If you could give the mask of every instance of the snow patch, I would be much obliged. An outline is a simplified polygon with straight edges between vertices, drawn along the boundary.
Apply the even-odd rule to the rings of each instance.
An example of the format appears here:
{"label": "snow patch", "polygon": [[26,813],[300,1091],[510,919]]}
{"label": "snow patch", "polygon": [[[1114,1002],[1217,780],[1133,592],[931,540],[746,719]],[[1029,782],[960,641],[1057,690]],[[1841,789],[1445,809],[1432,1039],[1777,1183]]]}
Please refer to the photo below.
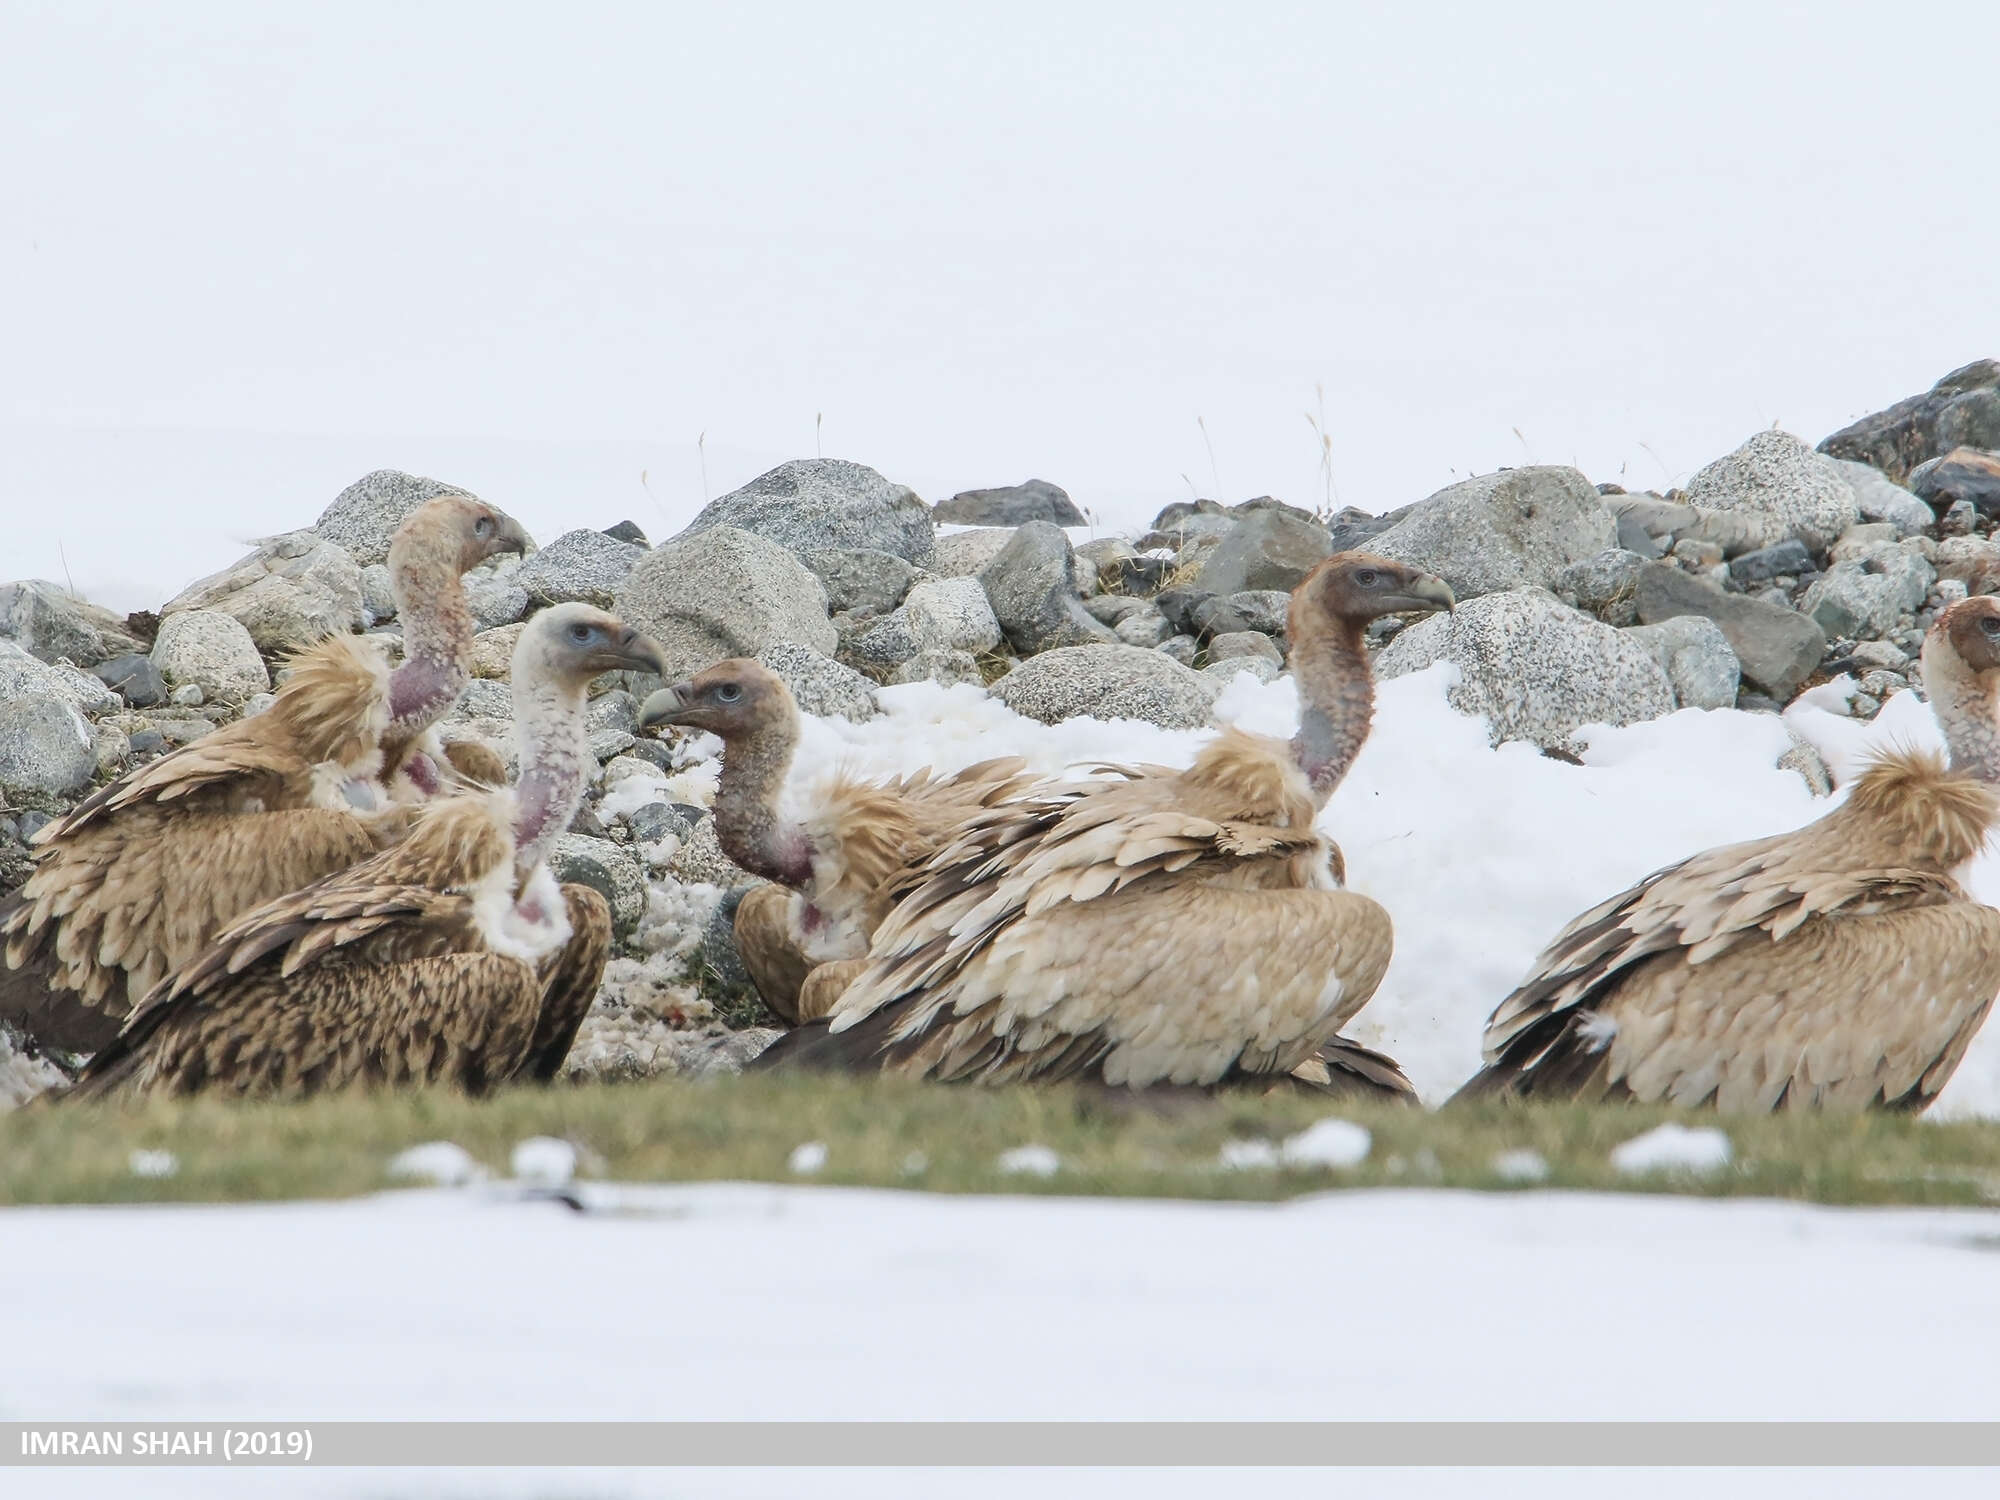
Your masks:
{"label": "snow patch", "polygon": [[818,1141],[809,1141],[796,1146],[787,1159],[788,1170],[797,1175],[815,1175],[823,1169],[828,1159],[828,1148],[825,1143]]}
{"label": "snow patch", "polygon": [[576,1174],[578,1155],[576,1147],[568,1141],[548,1136],[537,1136],[522,1140],[512,1150],[509,1168],[516,1179],[539,1186],[558,1187],[568,1184]]}
{"label": "snow patch", "polygon": [[1051,1148],[1037,1144],[1026,1144],[1002,1152],[997,1160],[998,1171],[1011,1175],[1030,1175],[1042,1178],[1053,1177],[1061,1168],[1060,1156]]}
{"label": "snow patch", "polygon": [[1285,1166],[1351,1168],[1366,1160],[1372,1147],[1372,1135],[1365,1127],[1343,1119],[1329,1117],[1285,1139],[1279,1154]]}
{"label": "snow patch", "polygon": [[1494,1157],[1491,1165],[1495,1175],[1505,1181],[1520,1183],[1539,1183],[1547,1180],[1550,1175],[1550,1165],[1542,1154],[1530,1148],[1520,1148],[1501,1152]]}
{"label": "snow patch", "polygon": [[177,1175],[181,1164],[175,1153],[165,1150],[149,1150],[141,1149],[132,1151],[128,1159],[128,1168],[133,1176],[144,1179],[167,1179]]}
{"label": "snow patch", "polygon": [[388,1165],[387,1174],[393,1180],[414,1181],[440,1186],[459,1186],[483,1180],[487,1174],[484,1168],[463,1148],[449,1141],[435,1141],[408,1148],[393,1158]]}
{"label": "snow patch", "polygon": [[1663,1172],[1675,1172],[1699,1175],[1713,1174],[1729,1164],[1734,1153],[1727,1133],[1715,1127],[1689,1127],[1669,1122],[1621,1144],[1610,1152],[1610,1162],[1620,1174],[1632,1176]]}

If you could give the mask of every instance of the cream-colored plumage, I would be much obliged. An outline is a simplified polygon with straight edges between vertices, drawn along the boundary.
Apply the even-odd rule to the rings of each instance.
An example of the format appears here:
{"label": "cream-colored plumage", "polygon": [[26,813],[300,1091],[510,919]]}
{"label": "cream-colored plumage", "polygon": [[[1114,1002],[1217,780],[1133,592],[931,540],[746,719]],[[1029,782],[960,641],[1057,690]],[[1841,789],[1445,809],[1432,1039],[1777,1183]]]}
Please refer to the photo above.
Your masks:
{"label": "cream-colored plumage", "polygon": [[563,605],[537,616],[523,634],[514,658],[514,693],[523,775],[516,788],[438,798],[404,840],[376,856],[253,910],[148,993],[115,1041],[91,1060],[77,1093],[220,1090],[240,1094],[295,1094],[348,1086],[446,1083],[475,1091],[515,1076],[553,1077],[597,989],[610,944],[610,918],[604,898],[582,886],[556,887],[544,860],[574,814],[591,767],[584,721],[586,684],[603,671],[659,671],[658,647],[614,618],[581,605]]}
{"label": "cream-colored plumage", "polygon": [[1098,767],[1101,780],[1041,785],[973,815],[929,862],[877,931],[866,968],[846,986],[826,1024],[791,1033],[768,1052],[766,1063],[879,1068],[942,1080],[993,1083],[1084,1077],[1115,1086],[1213,1086],[1250,1079],[1282,1080],[1304,1065],[1328,1071],[1315,1055],[1372,996],[1392,953],[1391,921],[1374,900],[1339,888],[1338,852],[1314,823],[1365,735],[1370,694],[1361,626],[1376,615],[1448,604],[1451,595],[1437,581],[1385,560],[1349,553],[1325,563],[1295,591],[1292,608],[1293,663],[1305,706],[1300,736],[1290,743],[1224,730],[1186,769]]}
{"label": "cream-colored plumage", "polygon": [[430,651],[392,672],[379,647],[356,637],[331,637],[297,654],[272,703],[263,713],[231,723],[103,787],[38,834],[36,870],[0,911],[0,1011],[46,1045],[88,1052],[110,1040],[130,1006],[171,968],[187,961],[234,915],[367,856],[402,833],[409,819],[390,804],[417,799],[412,773],[440,791],[457,780],[432,773],[420,750],[430,725],[457,697],[446,641],[470,647],[470,622],[459,572],[497,551],[518,550],[526,535],[498,511],[462,496],[446,496],[420,507],[397,533],[391,554],[407,631]]}
{"label": "cream-colored plumage", "polygon": [[1657,874],[1576,918],[1541,955],[1527,980],[1495,1010],[1484,1035],[1487,1064],[1461,1094],[1631,1099],[1742,1112],[1811,1107],[1850,1112],[1873,1106],[1920,1110],[1936,1099],[2000,991],[2000,913],[1969,898],[1954,873],[1979,852],[2000,814],[1994,685],[2000,678],[2000,601],[1982,597],[1953,607],[1932,629],[1924,653],[1924,673],[1955,763],[1912,750],[1883,755],[1860,775],[1843,803],[1804,830],[1705,852]]}

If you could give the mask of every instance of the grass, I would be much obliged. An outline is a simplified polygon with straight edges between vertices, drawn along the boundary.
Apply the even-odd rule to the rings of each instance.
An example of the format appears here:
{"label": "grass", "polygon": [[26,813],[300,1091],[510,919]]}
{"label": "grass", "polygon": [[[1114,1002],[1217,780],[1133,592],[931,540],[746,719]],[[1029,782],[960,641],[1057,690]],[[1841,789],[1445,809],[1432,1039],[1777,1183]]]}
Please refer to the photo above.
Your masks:
{"label": "grass", "polygon": [[[428,1140],[451,1139],[502,1176],[514,1143],[534,1134],[560,1135],[576,1143],[597,1176],[632,1181],[793,1180],[786,1163],[796,1145],[817,1139],[829,1148],[818,1182],[924,1188],[928,1190],[1270,1200],[1337,1187],[1429,1186],[1518,1191],[1494,1166],[1499,1152],[1531,1148],[1549,1163],[1548,1187],[1786,1198],[1832,1203],[1971,1205],[2000,1202],[2000,1124],[1928,1124],[1900,1117],[1837,1118],[1807,1115],[1692,1121],[1722,1124],[1734,1141],[1735,1163],[1712,1177],[1621,1178],[1606,1160],[1611,1147],[1674,1115],[1650,1109],[1487,1105],[1432,1113],[1390,1106],[1339,1106],[1305,1097],[1233,1097],[1160,1113],[1069,1089],[955,1090],[898,1081],[752,1076],[745,1078],[510,1090],[478,1102],[444,1092],[330,1097],[291,1105],[155,1100],[136,1105],[33,1106],[0,1117],[0,1204],[336,1198],[391,1187],[385,1165],[398,1150]],[[1375,1134],[1368,1160],[1353,1169],[1220,1170],[1216,1159],[1224,1141],[1281,1138],[1333,1113],[1363,1123]],[[1064,1167],[1051,1179],[1001,1173],[999,1153],[1030,1142],[1055,1149]],[[171,1178],[137,1177],[129,1165],[137,1150],[172,1151],[180,1168]]]}

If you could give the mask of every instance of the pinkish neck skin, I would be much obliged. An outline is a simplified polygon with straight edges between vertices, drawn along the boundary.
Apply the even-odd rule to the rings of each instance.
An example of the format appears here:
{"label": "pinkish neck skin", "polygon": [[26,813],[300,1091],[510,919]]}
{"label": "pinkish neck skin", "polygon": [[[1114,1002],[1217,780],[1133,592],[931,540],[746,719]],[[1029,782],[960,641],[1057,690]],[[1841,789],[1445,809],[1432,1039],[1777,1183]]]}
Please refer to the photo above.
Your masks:
{"label": "pinkish neck skin", "polygon": [[514,828],[517,878],[524,883],[546,856],[558,837],[567,830],[582,800],[589,776],[596,771],[596,761],[589,751],[583,685],[521,679],[521,668],[517,662],[514,695],[520,771],[515,787],[516,811]]}
{"label": "pinkish neck skin", "polygon": [[794,889],[806,889],[813,877],[810,845],[803,828],[783,820],[778,813],[779,798],[797,742],[797,725],[785,724],[733,739],[726,746],[714,810],[717,842],[728,857],[746,871]]}
{"label": "pinkish neck skin", "polygon": [[1290,744],[1297,764],[1308,779],[1316,805],[1322,808],[1350,769],[1369,733],[1374,699],[1373,680],[1359,628],[1344,623],[1342,633],[1322,642],[1295,644],[1292,656],[1293,671],[1301,699],[1300,729]]}
{"label": "pinkish neck skin", "polygon": [[391,729],[385,739],[396,745],[418,736],[451,709],[470,680],[469,657],[476,626],[466,598],[456,546],[437,555],[428,546],[407,557],[392,559],[391,586],[403,627],[404,663],[390,675]]}

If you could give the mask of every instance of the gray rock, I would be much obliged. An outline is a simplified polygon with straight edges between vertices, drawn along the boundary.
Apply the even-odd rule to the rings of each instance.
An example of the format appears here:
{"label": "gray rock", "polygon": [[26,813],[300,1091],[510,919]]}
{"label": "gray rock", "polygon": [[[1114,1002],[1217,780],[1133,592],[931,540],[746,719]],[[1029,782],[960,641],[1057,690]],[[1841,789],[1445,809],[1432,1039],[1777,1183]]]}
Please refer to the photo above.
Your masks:
{"label": "gray rock", "polygon": [[1795,436],[1772,428],[1756,433],[1736,450],[1697,471],[1686,488],[1688,502],[1698,507],[1724,511],[1746,511],[1770,516],[1815,552],[1824,552],[1859,516],[1855,492],[1840,469],[1827,456],[1815,452]]}
{"label": "gray rock", "polygon": [[1834,459],[1835,464],[1854,492],[1858,511],[1865,520],[1889,522],[1896,527],[1899,536],[1908,537],[1927,533],[1934,528],[1935,516],[1928,504],[1871,465],[1846,459]]}
{"label": "gray rock", "polygon": [[1369,551],[1436,573],[1450,585],[1461,600],[1524,587],[1549,587],[1566,567],[1594,557],[1614,544],[1615,530],[1610,513],[1592,485],[1575,468],[1530,467],[1481,476],[1455,484],[1412,507],[1402,521],[1371,539]]}
{"label": "gray rock", "polygon": [[630,941],[645,913],[647,889],[644,873],[635,857],[625,848],[606,839],[568,833],[558,836],[547,861],[558,882],[583,884],[603,895],[611,909],[614,941],[621,945]]}
{"label": "gray rock", "polygon": [[1248,672],[1261,683],[1270,683],[1283,674],[1283,667],[1262,656],[1238,656],[1212,662],[1199,669],[1203,675],[1213,678],[1225,687],[1240,673]]}
{"label": "gray rock", "polygon": [[386,561],[390,540],[405,518],[428,500],[444,494],[471,494],[462,487],[389,469],[372,471],[342,491],[321,515],[312,529],[327,540],[344,549],[356,563],[362,566]]}
{"label": "gray rock", "polygon": [[1235,530],[1241,518],[1219,508],[1213,512],[1198,511],[1185,513],[1164,524],[1156,519],[1154,528],[1142,536],[1135,545],[1142,551],[1165,548],[1181,551],[1195,544],[1206,542],[1218,543]]}
{"label": "gray rock", "polygon": [[1586,560],[1565,566],[1556,576],[1552,589],[1559,599],[1614,626],[1630,626],[1637,621],[1636,591],[1646,559],[1637,553],[1616,547],[1607,549]]}
{"label": "gray rock", "polygon": [[884,615],[896,607],[908,592],[917,573],[908,561],[892,553],[866,549],[826,549],[803,554],[802,561],[821,581],[827,595],[829,611],[837,613],[860,609]]}
{"label": "gray rock", "polygon": [[1075,586],[1072,548],[1062,530],[1047,522],[1032,522],[1017,529],[1005,547],[978,575],[998,624],[1013,647],[1024,655],[1092,642],[1112,642],[1114,634],[1087,613]]}
{"label": "gray rock", "polygon": [[174,707],[191,708],[201,707],[206,701],[206,691],[199,682],[187,682],[172,690],[169,701]]}
{"label": "gray rock", "polygon": [[1486,716],[1492,743],[1524,739],[1546,748],[1563,748],[1577,728],[1590,724],[1623,725],[1661,717],[1675,710],[1674,692],[1666,671],[1647,648],[1620,631],[1567,606],[1545,591],[1525,588],[1482,596],[1460,605],[1455,615],[1431,616],[1401,631],[1376,657],[1377,677],[1392,678],[1447,660],[1458,666],[1460,681],[1449,690],[1449,701],[1459,712]]}
{"label": "gray rock", "polygon": [[1894,525],[1884,522],[1858,523],[1848,529],[1833,545],[1829,556],[1832,562],[1862,561],[1882,546],[1895,544],[1898,539]]}
{"label": "gray rock", "polygon": [[703,992],[729,998],[758,997],[758,991],[741,957],[734,934],[734,919],[742,898],[752,886],[740,885],[728,889],[709,917],[697,950],[697,961],[701,974],[700,986]]}
{"label": "gray rock", "polygon": [[1097,570],[1101,587],[1116,589],[1123,587],[1129,565],[1140,560],[1140,552],[1124,537],[1101,537],[1075,546],[1075,554],[1079,561]]}
{"label": "gray rock", "polygon": [[766,538],[796,554],[832,549],[868,549],[886,551],[913,562],[933,551],[934,533],[929,510],[910,488],[893,483],[865,465],[834,459],[788,461],[706,506],[674,542],[684,542],[715,527],[731,527]]}
{"label": "gray rock", "polygon": [[1085,611],[1101,623],[1115,627],[1120,621],[1134,614],[1159,612],[1156,605],[1147,599],[1115,594],[1102,594],[1084,600]]}
{"label": "gray rock", "polygon": [[1277,639],[1282,639],[1287,635],[1290,594],[1275,590],[1240,591],[1227,597],[1229,604],[1248,629],[1255,630]]}
{"label": "gray rock", "polygon": [[925,561],[926,568],[938,576],[945,577],[977,575],[1005,550],[1015,534],[1015,528],[983,528],[938,536],[933,553]]}
{"label": "gray rock", "polygon": [[590,731],[613,730],[631,733],[637,730],[641,705],[634,695],[621,689],[612,689],[590,700],[586,712],[586,725]]}
{"label": "gray rock", "polygon": [[73,704],[54,692],[33,692],[0,700],[0,788],[11,793],[61,797],[86,788],[98,770],[91,726]]}
{"label": "gray rock", "polygon": [[609,537],[599,530],[579,529],[568,532],[519,561],[512,577],[534,603],[548,605],[567,602],[583,602],[602,609],[609,609],[616,592],[637,562],[648,554],[646,548]]}
{"label": "gray rock", "polygon": [[98,678],[61,663],[43,663],[10,640],[0,638],[0,702],[37,693],[52,694],[87,715],[116,711],[122,706],[119,697]]}
{"label": "gray rock", "polygon": [[521,583],[518,576],[523,560],[510,554],[502,554],[486,561],[465,575],[463,580],[468,603],[478,630],[492,630],[523,621],[529,612],[531,601],[527,590]]}
{"label": "gray rock", "polygon": [[1702,615],[1677,616],[1653,625],[1632,626],[1622,634],[1645,647],[1666,671],[1680,708],[1721,709],[1734,707],[1740,687],[1740,664],[1720,626]]}
{"label": "gray rock", "polygon": [[108,780],[118,775],[130,761],[132,751],[129,737],[116,726],[101,723],[94,727],[93,750],[96,774]]}
{"label": "gray rock", "polygon": [[190,683],[199,685],[208,696],[227,702],[238,702],[272,687],[268,671],[248,628],[233,615],[217,611],[189,609],[164,617],[149,657],[170,688]]}
{"label": "gray rock", "polygon": [[1372,515],[1349,505],[1336,513],[1327,524],[1333,551],[1369,550],[1374,537],[1394,525],[1401,518],[1399,514]]}
{"label": "gray rock", "polygon": [[0,585],[0,636],[12,640],[28,653],[47,663],[65,660],[86,668],[120,651],[129,651],[137,644],[124,630],[105,630],[93,615],[105,615],[52,583],[37,579]]}
{"label": "gray rock", "polygon": [[859,724],[877,716],[881,712],[873,684],[866,677],[813,648],[793,641],[773,642],[757,655],[761,664],[785,681],[802,711],[823,718],[842,718]]}
{"label": "gray rock", "polygon": [[1826,637],[1820,626],[1808,617],[1783,606],[1743,595],[1730,594],[1667,563],[1650,563],[1642,575],[1637,594],[1640,620],[1647,625],[1686,615],[1699,615],[1716,621],[1739,659],[1744,680],[1784,703],[1825,656]]}
{"label": "gray rock", "polygon": [[470,655],[470,668],[475,677],[501,680],[510,677],[512,656],[526,627],[522,622],[479,631],[474,637]]}
{"label": "gray rock", "polygon": [[1046,481],[1031,479],[1019,485],[962,492],[937,505],[931,513],[935,522],[987,526],[1017,526],[1036,519],[1062,526],[1084,525],[1086,520],[1063,489]]}
{"label": "gray rock", "polygon": [[[1895,481],[1903,481],[1917,466],[1961,443],[1973,442],[1975,446],[2000,447],[2000,431],[1990,431],[1984,443],[1958,434],[1977,430],[1990,419],[1992,408],[1977,400],[1966,402],[1966,397],[2000,388],[2000,361],[1985,359],[1960,368],[1940,379],[1930,390],[1865,417],[1823,440],[1819,450],[1835,457],[1867,463]],[[1942,432],[1946,410],[1956,408],[1948,433]]]}
{"label": "gray rock", "polygon": [[153,707],[167,700],[167,689],[163,678],[148,656],[128,653],[90,668],[91,673],[120,696],[127,705],[136,708]]}
{"label": "gray rock", "polygon": [[997,649],[1004,635],[981,579],[959,577],[927,580],[914,586],[900,607],[919,650],[965,651],[976,656]]}
{"label": "gray rock", "polygon": [[754,656],[773,643],[790,640],[830,657],[838,643],[819,580],[790,552],[771,541],[731,526],[717,526],[657,546],[633,569],[613,601],[621,618],[649,634],[663,649],[674,677],[687,677],[729,656]]}
{"label": "gray rock", "polygon": [[1813,557],[1803,542],[1795,538],[1789,538],[1774,545],[1739,555],[1729,563],[1729,573],[1738,583],[1747,585],[1766,582],[1781,576],[1799,577],[1816,571]]}
{"label": "gray rock", "polygon": [[633,811],[625,820],[635,845],[656,844],[669,836],[679,842],[684,841],[691,835],[694,824],[679,813],[668,803],[661,801],[647,804]]}
{"label": "gray rock", "polygon": [[858,634],[843,637],[841,649],[843,656],[871,670],[886,671],[901,665],[918,653],[919,645],[908,615],[898,610],[870,625]]}
{"label": "gray rock", "polygon": [[1669,501],[1650,493],[1604,496],[1604,502],[1614,519],[1617,546],[1650,560],[1665,555],[1679,534],[1697,525],[1700,515],[1692,506]]}
{"label": "gray rock", "polygon": [[1286,509],[1257,509],[1244,514],[1202,562],[1193,585],[1209,592],[1228,595],[1248,591],[1290,591],[1309,571],[1332,552],[1331,533],[1317,522],[1302,520]]}
{"label": "gray rock", "polygon": [[1122,643],[1141,648],[1158,647],[1174,634],[1172,627],[1157,609],[1145,608],[1125,615],[1113,627],[1114,633]]}
{"label": "gray rock", "polygon": [[646,535],[641,527],[629,518],[603,530],[603,534],[613,540],[629,543],[644,548],[651,547]]}
{"label": "gray rock", "polygon": [[1915,552],[1892,543],[1878,545],[1859,559],[1836,562],[1809,588],[1799,604],[1831,637],[1878,638],[1895,630],[1901,618],[1921,608],[1937,575],[1934,568]]}
{"label": "gray rock", "polygon": [[390,571],[385,563],[376,563],[360,569],[359,576],[364,621],[368,627],[392,620],[397,616],[397,606],[392,592]]}
{"label": "gray rock", "polygon": [[1980,516],[1989,517],[2000,513],[2000,455],[1961,446],[1920,465],[1910,473],[1910,486],[1913,492],[1936,510],[1944,510],[1960,504],[1970,504]]}
{"label": "gray rock", "polygon": [[946,687],[964,684],[984,686],[984,677],[977,660],[968,651],[933,648],[920,651],[897,667],[889,679],[894,684],[933,682]]}
{"label": "gray rock", "polygon": [[475,678],[468,683],[464,692],[446,716],[448,720],[463,722],[478,720],[513,720],[513,706],[511,690],[506,682],[482,678]]}
{"label": "gray rock", "polygon": [[236,564],[190,585],[161,608],[163,619],[188,610],[223,612],[241,621],[260,650],[269,653],[296,651],[329,635],[349,633],[364,626],[360,568],[343,548],[306,529],[266,539]]}
{"label": "gray rock", "polygon": [[[1217,597],[1202,590],[1184,588],[1164,589],[1153,598],[1153,603],[1178,633],[1197,635],[1201,633],[1199,617],[1208,601]],[[1243,621],[1242,628],[1248,628],[1247,616],[1232,616]]]}
{"label": "gray rock", "polygon": [[1211,638],[1207,647],[1207,653],[1211,664],[1227,660],[1248,657],[1256,657],[1267,661],[1275,667],[1283,667],[1283,655],[1269,637],[1253,629],[1217,635]]}
{"label": "gray rock", "polygon": [[275,694],[269,692],[253,694],[242,706],[241,716],[245,718],[252,717],[267,710],[275,701]]}
{"label": "gray rock", "polygon": [[1161,642],[1156,649],[1161,654],[1185,666],[1191,667],[1199,654],[1199,641],[1191,634],[1176,634]]}
{"label": "gray rock", "polygon": [[1082,715],[1102,719],[1139,719],[1168,728],[1194,728],[1204,725],[1222,684],[1184,666],[1159,650],[1149,651],[1121,644],[1060,647],[1022,662],[992,685],[992,693],[1016,712],[1049,725]]}
{"label": "gray rock", "polygon": [[166,739],[157,729],[148,728],[131,733],[129,737],[129,748],[132,756],[148,756],[164,752],[168,747]]}

